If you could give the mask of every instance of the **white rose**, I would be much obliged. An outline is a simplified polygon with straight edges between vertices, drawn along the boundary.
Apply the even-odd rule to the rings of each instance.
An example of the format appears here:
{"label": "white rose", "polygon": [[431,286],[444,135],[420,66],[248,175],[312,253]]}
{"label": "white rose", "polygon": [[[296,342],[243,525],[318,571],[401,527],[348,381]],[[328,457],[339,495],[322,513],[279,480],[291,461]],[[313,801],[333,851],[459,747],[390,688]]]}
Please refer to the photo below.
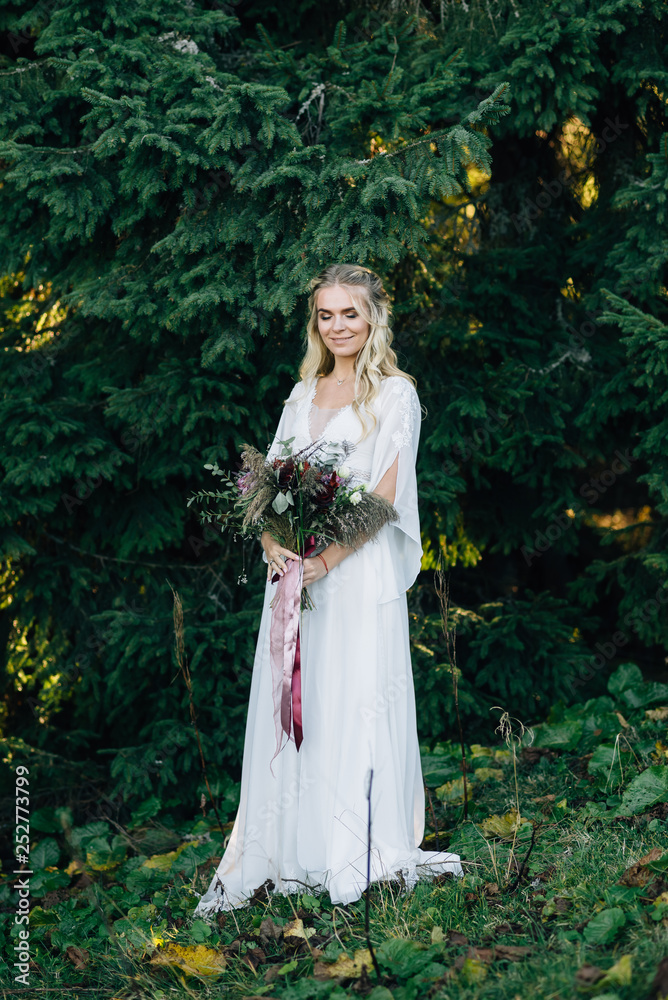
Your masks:
{"label": "white rose", "polygon": [[356,492],[350,496],[350,500],[351,504],[356,505],[360,503],[362,499],[360,492]]}
{"label": "white rose", "polygon": [[336,470],[339,476],[344,479],[350,477],[351,473],[350,468],[345,465],[342,465]]}

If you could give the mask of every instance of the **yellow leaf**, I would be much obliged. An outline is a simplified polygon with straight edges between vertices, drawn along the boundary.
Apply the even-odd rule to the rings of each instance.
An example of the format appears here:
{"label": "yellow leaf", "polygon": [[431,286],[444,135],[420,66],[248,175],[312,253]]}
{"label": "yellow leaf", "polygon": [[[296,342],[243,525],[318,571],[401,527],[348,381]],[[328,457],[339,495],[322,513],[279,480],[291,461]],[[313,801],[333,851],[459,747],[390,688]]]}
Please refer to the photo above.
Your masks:
{"label": "yellow leaf", "polygon": [[317,932],[314,927],[304,927],[303,922],[300,918],[296,918],[292,921],[283,927],[283,937],[293,937],[307,939]]}
{"label": "yellow leaf", "polygon": [[444,937],[443,928],[437,925],[432,928],[431,933],[431,944],[442,942],[445,940]]}
{"label": "yellow leaf", "polygon": [[120,860],[99,861],[100,855],[95,852],[87,852],[86,857],[86,867],[94,871],[104,872],[107,871],[111,871],[119,866]]}
{"label": "yellow leaf", "polygon": [[481,824],[482,833],[486,837],[492,837],[511,838],[515,832],[519,829],[522,824],[530,821],[518,815],[517,810],[513,809],[502,816],[498,815],[493,815],[483,820]]}
{"label": "yellow leaf", "polygon": [[152,855],[140,867],[165,871],[169,870],[173,862],[179,855],[183,851],[190,846],[196,846],[202,841],[198,840],[182,842],[175,850],[165,853],[160,853]]}
{"label": "yellow leaf", "polygon": [[225,955],[203,945],[185,946],[171,944],[164,950],[159,952],[151,958],[151,965],[174,967],[187,975],[208,976],[219,976],[226,967]]}
{"label": "yellow leaf", "polygon": [[485,979],[488,973],[486,965],[480,960],[473,958],[466,958],[462,965],[461,974],[465,981],[470,984],[474,984]]}
{"label": "yellow leaf", "polygon": [[[435,790],[438,799],[447,803],[456,803],[463,800],[464,794],[463,778],[460,777],[446,783]],[[473,790],[470,775],[467,781],[467,798],[470,799],[473,794]]]}
{"label": "yellow leaf", "polygon": [[173,862],[178,857],[177,850],[162,854],[156,854],[150,857],[143,863],[141,867],[151,869],[166,871],[170,869]]}
{"label": "yellow leaf", "polygon": [[597,990],[599,987],[618,986],[627,986],[631,984],[632,980],[632,962],[631,955],[622,955],[615,965],[607,970],[603,978],[599,979],[596,984]]}
{"label": "yellow leaf", "polygon": [[472,757],[488,756],[491,757],[493,753],[492,749],[478,744],[471,744],[470,748]]}
{"label": "yellow leaf", "polygon": [[502,780],[503,776],[503,771],[500,769],[485,767],[476,769],[475,774],[475,778],[482,781],[493,779],[494,780]]}
{"label": "yellow leaf", "polygon": [[353,960],[345,953],[339,956],[333,964],[317,961],[314,971],[315,976],[340,977],[360,977],[364,965],[369,974],[373,967],[370,953],[368,949],[359,949],[355,951]]}

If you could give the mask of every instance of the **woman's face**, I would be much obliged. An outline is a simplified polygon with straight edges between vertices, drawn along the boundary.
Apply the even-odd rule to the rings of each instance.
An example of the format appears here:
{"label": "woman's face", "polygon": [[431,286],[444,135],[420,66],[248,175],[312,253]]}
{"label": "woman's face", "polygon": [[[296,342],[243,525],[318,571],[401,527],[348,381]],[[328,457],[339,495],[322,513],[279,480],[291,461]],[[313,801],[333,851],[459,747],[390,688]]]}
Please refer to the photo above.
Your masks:
{"label": "woman's face", "polygon": [[318,326],[319,332],[326,346],[335,357],[354,357],[367,341],[370,331],[369,325],[357,312],[346,289],[338,285],[321,289],[316,299]]}

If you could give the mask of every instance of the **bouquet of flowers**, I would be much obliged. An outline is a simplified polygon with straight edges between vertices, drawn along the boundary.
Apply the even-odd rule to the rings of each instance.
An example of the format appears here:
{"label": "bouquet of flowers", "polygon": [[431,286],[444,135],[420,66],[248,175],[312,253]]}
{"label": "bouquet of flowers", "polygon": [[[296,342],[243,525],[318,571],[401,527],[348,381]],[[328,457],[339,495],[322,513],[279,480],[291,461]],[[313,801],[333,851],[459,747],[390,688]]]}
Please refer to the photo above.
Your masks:
{"label": "bouquet of flowers", "polygon": [[352,446],[347,442],[322,444],[316,442],[294,453],[290,450],[294,438],[279,442],[283,453],[271,462],[256,449],[245,444],[241,456],[241,469],[233,474],[222,471],[216,463],[204,466],[225,482],[225,488],[214,491],[201,490],[189,498],[188,505],[196,501],[217,501],[219,509],[200,511],[200,520],[208,523],[214,521],[245,536],[260,536],[265,529],[284,546],[300,554],[300,562],[288,561],[283,575],[274,574],[271,581],[278,584],[271,606],[270,652],[277,745],[274,758],[279,751],[283,733],[293,737],[298,751],[303,738],[301,699],[301,656],[299,636],[299,616],[302,609],[314,607],[302,583],[303,561],[323,542],[334,542],[356,549],[373,538],[385,524],[398,519],[397,511],[389,501],[367,489],[366,484],[352,487],[353,473],[344,463]]}
{"label": "bouquet of flowers", "polygon": [[[201,521],[214,521],[245,536],[260,537],[265,529],[282,545],[304,556],[324,542],[334,542],[356,549],[373,538],[384,524],[398,519],[394,506],[381,496],[368,491],[366,484],[351,487],[352,471],[344,464],[350,448],[349,443],[319,445],[315,443],[295,453],[290,450],[292,439],[279,442],[283,454],[270,462],[255,448],[245,444],[241,456],[242,468],[234,474],[223,472],[216,463],[203,466],[226,483],[225,488],[214,491],[202,490],[192,496],[187,503],[215,500],[221,504],[220,509],[200,511]],[[301,608],[313,608],[312,602],[305,588],[301,596]]]}

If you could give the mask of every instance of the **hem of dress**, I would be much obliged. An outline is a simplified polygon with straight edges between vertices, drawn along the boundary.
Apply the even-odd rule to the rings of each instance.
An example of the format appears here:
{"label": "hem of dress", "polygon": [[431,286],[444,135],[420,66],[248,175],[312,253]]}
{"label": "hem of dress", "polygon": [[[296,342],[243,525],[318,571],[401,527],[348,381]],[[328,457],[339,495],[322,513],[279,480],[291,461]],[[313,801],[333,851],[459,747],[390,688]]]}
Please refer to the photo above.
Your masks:
{"label": "hem of dress", "polygon": [[[381,876],[370,878],[370,887],[392,881],[404,880],[399,890],[400,895],[409,894],[418,883],[432,882],[437,876],[448,873],[455,878],[465,875],[458,855],[447,852],[421,852],[427,855],[444,855],[440,859],[421,862],[397,862]],[[213,899],[205,900],[206,893],[202,894],[190,919],[214,920],[217,913],[248,907],[257,889],[247,894],[227,894],[221,897],[220,892]],[[287,896],[310,890],[315,893],[332,895],[328,885],[318,881],[307,884],[308,874],[294,886],[289,886],[290,879],[281,880],[281,885],[268,892],[269,896]],[[353,899],[332,901],[332,905],[347,906],[359,901],[367,887],[366,882]],[[358,890],[351,887],[353,894]]]}

